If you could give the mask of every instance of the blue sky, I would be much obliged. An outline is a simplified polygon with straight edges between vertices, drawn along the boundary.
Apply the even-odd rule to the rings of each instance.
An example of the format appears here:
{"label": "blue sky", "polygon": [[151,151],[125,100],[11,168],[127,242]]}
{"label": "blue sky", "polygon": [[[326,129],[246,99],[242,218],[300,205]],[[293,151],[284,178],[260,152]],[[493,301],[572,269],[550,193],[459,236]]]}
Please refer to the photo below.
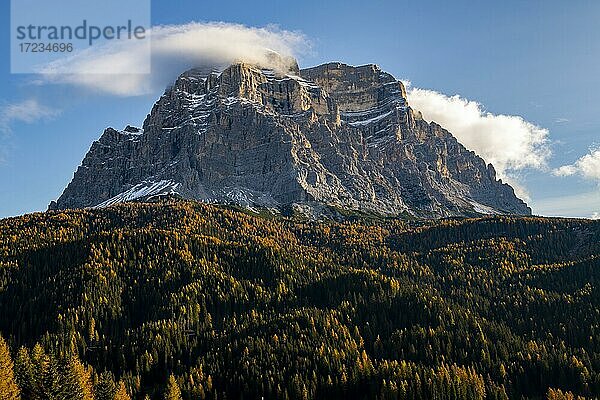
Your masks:
{"label": "blue sky", "polygon": [[[412,86],[476,101],[493,114],[515,115],[549,132],[546,145],[552,152],[544,166],[513,171],[513,177],[528,193],[535,214],[589,217],[600,211],[600,175],[589,148],[600,144],[600,35],[600,1],[506,1],[502,2],[432,1],[411,2],[397,1],[308,1],[296,2],[268,1],[233,1],[203,2],[187,0],[170,1],[152,0],[152,25],[179,25],[197,21],[223,21],[257,27],[275,24],[284,30],[301,32],[310,42],[310,50],[301,52],[298,63],[304,67],[328,61],[341,61],[351,64],[375,63],[398,78],[410,80]],[[0,22],[4,27],[0,40],[0,217],[44,210],[49,202],[60,195],[91,144],[108,125],[121,128],[128,124],[140,125],[162,90],[158,89],[142,95],[126,97],[86,90],[65,84],[33,85],[34,76],[10,74],[9,4],[5,0],[0,7]],[[28,118],[18,113],[6,115],[19,104],[34,104],[39,110],[38,118]]]}

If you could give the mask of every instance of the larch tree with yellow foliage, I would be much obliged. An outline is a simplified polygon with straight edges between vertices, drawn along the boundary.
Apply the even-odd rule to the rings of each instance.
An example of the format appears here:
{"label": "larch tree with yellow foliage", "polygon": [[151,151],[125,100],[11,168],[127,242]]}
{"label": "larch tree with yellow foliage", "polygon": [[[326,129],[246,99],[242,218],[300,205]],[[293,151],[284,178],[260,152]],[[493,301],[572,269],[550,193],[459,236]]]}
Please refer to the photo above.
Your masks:
{"label": "larch tree with yellow foliage", "polygon": [[13,363],[8,346],[2,336],[0,336],[0,400],[15,400],[20,399],[20,394],[19,389],[15,380],[13,368]]}

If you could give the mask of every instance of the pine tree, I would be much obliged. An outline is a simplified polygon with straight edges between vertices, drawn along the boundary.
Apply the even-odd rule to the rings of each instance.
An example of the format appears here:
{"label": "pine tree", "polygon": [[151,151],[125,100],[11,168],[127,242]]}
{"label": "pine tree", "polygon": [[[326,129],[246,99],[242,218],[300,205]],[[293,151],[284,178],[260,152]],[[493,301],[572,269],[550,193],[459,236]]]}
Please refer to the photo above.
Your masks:
{"label": "pine tree", "polygon": [[61,395],[65,388],[63,382],[62,369],[57,358],[51,354],[47,354],[45,357],[45,366],[41,379],[44,396],[43,398],[52,399],[60,399],[64,396]]}
{"label": "pine tree", "polygon": [[21,347],[18,352],[15,361],[14,369],[16,382],[20,389],[23,398],[33,400],[38,399],[35,395],[34,386],[35,379],[34,378],[34,371],[28,349],[25,347]]}
{"label": "pine tree", "polygon": [[169,377],[164,397],[165,400],[182,400],[181,393],[180,389],[174,376],[171,374]]}
{"label": "pine tree", "polygon": [[117,387],[114,381],[112,374],[109,372],[103,372],[100,376],[96,385],[95,390],[95,400],[114,400],[117,392]]}
{"label": "pine tree", "polygon": [[47,398],[46,393],[44,379],[47,373],[49,361],[43,348],[39,343],[36,343],[31,353],[31,359],[32,375],[31,384],[32,398],[34,400]]}
{"label": "pine tree", "polygon": [[4,339],[0,335],[0,400],[15,400],[20,399],[20,393],[14,375],[14,368],[9,349]]}
{"label": "pine tree", "polygon": [[63,373],[62,386],[61,394],[66,398],[78,400],[94,400],[92,383],[90,370],[85,367],[76,356],[73,355],[67,360],[65,370]]}

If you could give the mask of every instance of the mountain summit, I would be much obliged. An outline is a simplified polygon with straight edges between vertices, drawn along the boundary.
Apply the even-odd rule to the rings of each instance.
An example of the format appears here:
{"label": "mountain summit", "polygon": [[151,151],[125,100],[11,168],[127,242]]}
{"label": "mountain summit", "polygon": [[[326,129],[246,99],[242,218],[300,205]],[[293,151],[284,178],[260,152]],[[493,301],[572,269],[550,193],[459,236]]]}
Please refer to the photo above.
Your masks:
{"label": "mountain summit", "polygon": [[218,72],[197,68],[183,73],[155,104],[141,128],[106,129],[99,140],[94,142],[72,180],[58,200],[50,205],[51,209],[107,206],[114,203],[172,194],[201,201],[296,211],[315,216],[340,210],[383,215],[409,214],[420,217],[439,217],[484,214],[531,214],[530,208],[516,196],[512,188],[496,178],[494,167],[461,145],[448,131],[435,123],[428,123],[408,105],[404,84],[375,65],[351,66],[340,63],[330,63],[311,68],[283,73],[238,62]]}

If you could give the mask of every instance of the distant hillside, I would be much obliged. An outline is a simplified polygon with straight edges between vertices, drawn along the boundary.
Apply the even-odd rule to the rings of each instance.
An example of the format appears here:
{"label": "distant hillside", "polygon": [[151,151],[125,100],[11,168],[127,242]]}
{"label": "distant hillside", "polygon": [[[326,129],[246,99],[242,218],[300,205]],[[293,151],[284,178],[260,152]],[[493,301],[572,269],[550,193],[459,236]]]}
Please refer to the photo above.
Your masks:
{"label": "distant hillside", "polygon": [[316,222],[260,216],[221,207],[183,201],[146,204],[124,204],[97,210],[53,211],[0,220],[0,332],[7,345],[0,340],[0,384],[15,380],[24,399],[57,398],[113,399],[133,398],[234,399],[278,398],[287,399],[441,399],[572,398],[570,393],[591,398],[600,396],[600,221],[499,216],[476,219],[426,220],[357,220],[353,222]]}

